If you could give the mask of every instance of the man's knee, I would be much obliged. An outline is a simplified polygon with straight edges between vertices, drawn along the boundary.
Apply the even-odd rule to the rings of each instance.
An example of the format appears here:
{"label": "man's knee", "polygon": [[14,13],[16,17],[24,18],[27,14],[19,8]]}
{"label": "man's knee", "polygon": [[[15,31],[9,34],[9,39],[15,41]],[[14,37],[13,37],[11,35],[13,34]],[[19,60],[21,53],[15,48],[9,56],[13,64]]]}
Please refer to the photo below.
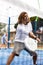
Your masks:
{"label": "man's knee", "polygon": [[20,55],[15,52],[12,52],[13,55],[18,56]]}
{"label": "man's knee", "polygon": [[34,53],[34,56],[37,57],[37,53]]}

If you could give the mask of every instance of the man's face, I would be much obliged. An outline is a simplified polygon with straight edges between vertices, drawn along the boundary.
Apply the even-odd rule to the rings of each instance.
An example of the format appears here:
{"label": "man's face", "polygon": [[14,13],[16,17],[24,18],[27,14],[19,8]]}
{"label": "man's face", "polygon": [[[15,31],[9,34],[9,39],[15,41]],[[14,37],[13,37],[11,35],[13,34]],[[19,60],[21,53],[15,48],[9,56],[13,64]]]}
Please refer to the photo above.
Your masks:
{"label": "man's face", "polygon": [[28,24],[28,14],[25,14],[24,17],[23,21],[25,25]]}

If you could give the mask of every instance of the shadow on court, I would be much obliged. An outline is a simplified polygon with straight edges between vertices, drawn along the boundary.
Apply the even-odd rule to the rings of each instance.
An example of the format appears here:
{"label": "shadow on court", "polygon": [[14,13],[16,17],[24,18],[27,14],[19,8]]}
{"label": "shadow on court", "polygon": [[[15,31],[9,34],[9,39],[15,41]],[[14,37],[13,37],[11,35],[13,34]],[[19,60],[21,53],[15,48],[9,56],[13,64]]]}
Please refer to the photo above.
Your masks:
{"label": "shadow on court", "polygon": [[[24,49],[23,51],[21,51],[20,55],[15,57],[11,64],[12,65],[33,65],[32,58],[28,53],[28,51],[27,53]],[[9,48],[10,49],[6,48],[8,49],[2,49],[4,48],[0,49],[0,65],[6,65],[7,60],[13,49]],[[43,50],[37,50],[36,52],[38,55],[37,61],[37,65],[43,65]]]}

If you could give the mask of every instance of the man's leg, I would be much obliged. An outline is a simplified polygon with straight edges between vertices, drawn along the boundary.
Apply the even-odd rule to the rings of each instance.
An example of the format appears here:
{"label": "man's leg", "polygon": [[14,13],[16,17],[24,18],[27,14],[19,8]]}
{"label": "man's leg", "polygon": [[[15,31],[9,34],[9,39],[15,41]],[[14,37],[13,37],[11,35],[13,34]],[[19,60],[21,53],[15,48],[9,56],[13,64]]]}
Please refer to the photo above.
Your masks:
{"label": "man's leg", "polygon": [[32,57],[33,55],[33,65],[36,65],[37,57],[37,56],[36,52],[29,50],[26,48],[25,49]]}
{"label": "man's leg", "polygon": [[[10,64],[15,56],[19,56],[20,53],[24,48],[25,47],[24,44],[25,43],[15,42],[14,46],[15,46],[12,53],[9,57],[6,65],[10,65]],[[15,54],[15,52],[16,52],[16,53]]]}
{"label": "man's leg", "polygon": [[6,65],[10,65],[10,64],[15,56],[19,56],[19,55],[22,49],[23,51],[24,47],[24,44],[22,43],[17,42],[16,41],[15,46],[12,53],[9,57]]}
{"label": "man's leg", "polygon": [[33,64],[36,65],[37,58],[37,54],[35,52],[35,55],[33,57]]}
{"label": "man's leg", "polygon": [[9,57],[6,65],[10,65],[10,64],[15,56],[16,56],[16,53],[12,52],[12,53]]}

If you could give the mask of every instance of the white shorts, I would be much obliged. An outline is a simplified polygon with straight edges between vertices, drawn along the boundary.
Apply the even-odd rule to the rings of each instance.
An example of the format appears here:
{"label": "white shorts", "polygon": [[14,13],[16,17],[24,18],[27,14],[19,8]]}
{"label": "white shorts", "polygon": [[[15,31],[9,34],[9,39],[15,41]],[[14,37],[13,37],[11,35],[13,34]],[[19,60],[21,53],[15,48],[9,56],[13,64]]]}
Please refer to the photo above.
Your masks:
{"label": "white shorts", "polygon": [[25,44],[20,42],[15,42],[14,45],[13,53],[16,53],[18,56],[22,50],[26,50],[31,56],[33,56],[37,55],[35,51],[33,51],[28,48],[26,48]]}

